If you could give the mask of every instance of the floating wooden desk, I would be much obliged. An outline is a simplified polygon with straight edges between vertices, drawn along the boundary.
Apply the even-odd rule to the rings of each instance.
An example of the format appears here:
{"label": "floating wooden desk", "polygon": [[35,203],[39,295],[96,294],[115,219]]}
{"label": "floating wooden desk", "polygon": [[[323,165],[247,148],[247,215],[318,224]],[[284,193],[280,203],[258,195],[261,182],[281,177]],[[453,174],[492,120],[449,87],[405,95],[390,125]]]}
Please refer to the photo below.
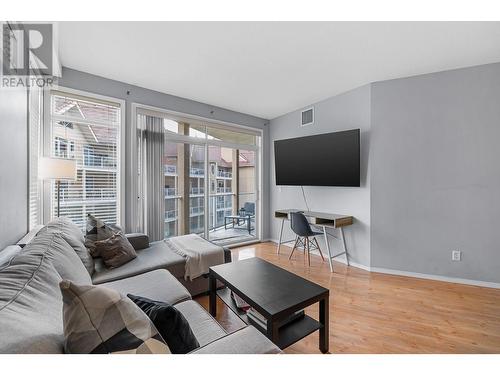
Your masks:
{"label": "floating wooden desk", "polygon": [[[353,216],[335,214],[311,211],[305,211],[297,209],[281,209],[275,211],[275,217],[282,220],[281,225],[279,239],[277,247],[277,252],[279,255],[281,244],[282,244],[294,241],[294,240],[283,241],[282,237],[285,220],[289,220],[290,212],[302,212],[308,219],[311,224],[320,228],[321,226],[328,253],[329,264],[331,272],[333,272],[333,266],[332,259],[345,254],[347,264],[349,267],[349,259],[348,252],[346,247],[343,229],[344,226],[352,225],[353,221]],[[342,242],[343,252],[332,256],[328,239],[328,235],[329,235]],[[327,228],[334,228],[339,230],[340,234],[340,238],[337,237],[327,232]]]}

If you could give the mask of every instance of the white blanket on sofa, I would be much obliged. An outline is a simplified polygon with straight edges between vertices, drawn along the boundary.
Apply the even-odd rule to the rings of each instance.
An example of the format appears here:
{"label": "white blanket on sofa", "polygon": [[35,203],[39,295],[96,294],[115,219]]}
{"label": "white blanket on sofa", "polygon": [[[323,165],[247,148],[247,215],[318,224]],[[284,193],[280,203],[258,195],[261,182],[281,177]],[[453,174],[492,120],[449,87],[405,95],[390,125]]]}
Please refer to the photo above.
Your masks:
{"label": "white blanket on sofa", "polygon": [[223,248],[208,241],[196,234],[189,234],[170,238],[164,240],[168,247],[173,251],[186,258],[185,271],[184,279],[188,280],[192,280],[208,272],[209,267],[225,263],[224,262],[224,252]]}

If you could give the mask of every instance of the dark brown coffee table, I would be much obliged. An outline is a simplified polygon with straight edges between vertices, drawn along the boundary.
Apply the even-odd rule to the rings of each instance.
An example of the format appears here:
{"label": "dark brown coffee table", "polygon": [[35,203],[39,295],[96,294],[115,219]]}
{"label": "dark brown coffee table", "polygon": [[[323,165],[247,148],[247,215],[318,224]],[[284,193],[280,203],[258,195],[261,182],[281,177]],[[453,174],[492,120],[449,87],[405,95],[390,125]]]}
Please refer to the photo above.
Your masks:
{"label": "dark brown coffee table", "polygon": [[[231,289],[267,319],[267,326],[265,330],[257,324],[252,324],[257,328],[282,350],[319,329],[319,350],[325,354],[329,349],[329,290],[296,275],[259,258],[251,258],[245,260],[209,267],[209,309],[212,316],[216,317],[216,296],[222,299],[226,305],[242,319],[247,324],[253,323],[247,316],[245,312],[237,308],[235,303],[231,297]],[[293,313],[303,309],[319,301],[319,322],[307,315],[284,325],[279,324]],[[226,288],[216,290],[217,279],[225,284]]]}

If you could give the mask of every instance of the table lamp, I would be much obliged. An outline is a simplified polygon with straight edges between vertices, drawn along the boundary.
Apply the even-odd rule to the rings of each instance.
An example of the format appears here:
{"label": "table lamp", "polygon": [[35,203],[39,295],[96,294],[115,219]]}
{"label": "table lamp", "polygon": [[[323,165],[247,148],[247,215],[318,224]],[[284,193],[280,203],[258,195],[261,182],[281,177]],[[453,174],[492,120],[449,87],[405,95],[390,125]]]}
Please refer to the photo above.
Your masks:
{"label": "table lamp", "polygon": [[57,215],[59,218],[60,212],[60,181],[65,180],[74,181],[77,177],[76,160],[48,157],[41,157],[39,161],[39,165],[38,174],[40,179],[47,180],[55,180],[57,183]]}

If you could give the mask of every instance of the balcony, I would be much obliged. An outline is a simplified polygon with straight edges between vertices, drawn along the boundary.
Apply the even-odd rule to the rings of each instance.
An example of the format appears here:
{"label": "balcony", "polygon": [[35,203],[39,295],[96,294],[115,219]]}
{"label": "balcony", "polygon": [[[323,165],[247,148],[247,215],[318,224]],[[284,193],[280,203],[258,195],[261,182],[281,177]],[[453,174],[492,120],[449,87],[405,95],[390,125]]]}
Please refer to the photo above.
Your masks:
{"label": "balcony", "polygon": [[204,177],[204,169],[198,168],[191,168],[190,171],[190,177]]}
{"label": "balcony", "polygon": [[[177,166],[175,165],[164,165],[164,174],[170,176],[176,176],[178,175],[177,170]],[[190,168],[190,177],[204,177],[204,169],[198,168]]]}
{"label": "balcony", "polygon": [[169,211],[165,211],[165,221],[175,221],[177,218],[177,210],[167,210]]}
{"label": "balcony", "polygon": [[116,158],[112,157],[92,155],[84,155],[83,165],[87,168],[96,168],[109,169],[113,169],[117,167]]}
{"label": "balcony", "polygon": [[177,175],[177,169],[175,165],[164,165],[164,174],[167,175],[173,175],[173,176]]}
{"label": "balcony", "polygon": [[190,207],[190,215],[193,216],[198,216],[204,214],[204,207],[202,206],[198,207]]}
{"label": "balcony", "polygon": [[190,189],[190,195],[203,195],[204,193],[204,188],[202,187],[194,187]]}
{"label": "balcony", "polygon": [[217,187],[216,192],[219,193],[232,193],[232,188],[230,187]]}
{"label": "balcony", "polygon": [[232,172],[222,171],[224,170],[218,170],[217,173],[217,177],[224,178],[230,178],[228,179],[232,178]]}
{"label": "balcony", "polygon": [[177,195],[177,192],[175,188],[164,188],[165,196],[165,198],[169,198],[174,197]]}

